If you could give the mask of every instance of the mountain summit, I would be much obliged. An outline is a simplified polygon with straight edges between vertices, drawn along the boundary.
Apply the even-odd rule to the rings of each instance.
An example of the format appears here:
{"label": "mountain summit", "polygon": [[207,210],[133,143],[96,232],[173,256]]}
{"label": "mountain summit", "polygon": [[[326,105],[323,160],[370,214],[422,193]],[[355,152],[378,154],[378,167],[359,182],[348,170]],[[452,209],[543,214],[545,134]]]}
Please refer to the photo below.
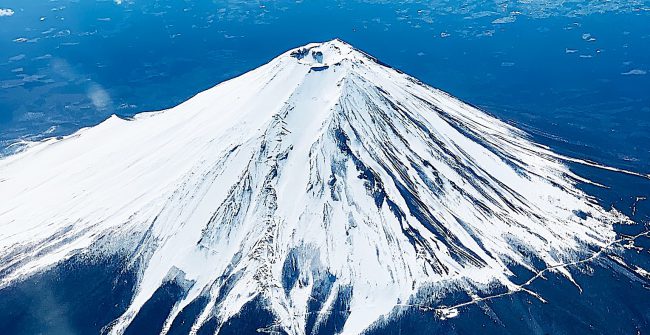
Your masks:
{"label": "mountain summit", "polygon": [[0,160],[0,287],[5,289],[74,257],[89,260],[118,257],[123,270],[135,273],[131,297],[118,318],[102,327],[107,334],[127,334],[161,290],[171,286],[177,291],[167,308],[158,309],[160,324],[148,324],[158,334],[178,333],[183,326],[187,333],[217,332],[234,318],[250,312],[253,305],[273,317],[265,330],[294,334],[314,334],[328,327],[347,334],[358,334],[405,308],[415,307],[431,311],[431,317],[452,317],[459,311],[442,305],[443,293],[459,289],[475,299],[485,290],[527,291],[514,281],[513,267],[536,272],[546,267],[572,280],[564,265],[579,260],[608,245],[615,236],[611,223],[625,220],[619,213],[606,211],[574,185],[580,180],[547,148],[532,142],[523,132],[443,92],[430,87],[337,39],[292,49],[255,70],[218,85],[169,110],[142,113],[128,120],[114,116],[98,125],[62,138],[31,144],[25,151]]}

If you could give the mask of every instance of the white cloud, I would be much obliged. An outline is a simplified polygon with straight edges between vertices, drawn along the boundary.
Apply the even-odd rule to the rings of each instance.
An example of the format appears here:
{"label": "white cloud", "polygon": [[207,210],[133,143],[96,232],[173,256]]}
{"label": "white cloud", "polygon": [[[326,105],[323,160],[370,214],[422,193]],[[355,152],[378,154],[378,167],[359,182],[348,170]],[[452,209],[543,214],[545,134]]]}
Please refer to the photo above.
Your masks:
{"label": "white cloud", "polygon": [[111,104],[111,100],[110,96],[106,90],[102,86],[97,84],[93,84],[89,89],[87,93],[88,98],[90,99],[95,108],[99,109],[103,109],[107,108]]}
{"label": "white cloud", "polygon": [[639,69],[634,69],[627,72],[621,73],[623,75],[645,75],[647,72],[645,70]]}
{"label": "white cloud", "polygon": [[11,9],[7,8],[0,8],[0,17],[5,16],[10,16],[14,15],[15,12]]}

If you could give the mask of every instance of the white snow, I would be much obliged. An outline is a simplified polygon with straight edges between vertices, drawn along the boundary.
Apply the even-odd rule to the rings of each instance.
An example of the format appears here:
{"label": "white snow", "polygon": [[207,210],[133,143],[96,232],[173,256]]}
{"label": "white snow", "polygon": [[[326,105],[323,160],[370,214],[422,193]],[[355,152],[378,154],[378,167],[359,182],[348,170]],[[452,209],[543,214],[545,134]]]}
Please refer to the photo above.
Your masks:
{"label": "white snow", "polygon": [[[604,210],[575,186],[577,178],[549,149],[529,141],[523,132],[407,75],[376,63],[374,59],[338,39],[290,50],[261,67],[201,93],[173,109],[139,114],[131,121],[113,116],[95,127],[83,129],[64,138],[35,143],[22,152],[0,160],[0,274],[0,288],[33,274],[81,252],[101,254],[127,251],[133,253],[132,265],[139,272],[136,294],[127,311],[110,327],[110,334],[121,334],[156,289],[180,269],[191,285],[186,296],[177,303],[167,321],[164,334],[182,308],[202,294],[211,301],[194,324],[195,331],[212,316],[224,323],[255,297],[262,297],[277,317],[279,326],[290,334],[305,334],[307,313],[319,312],[318,320],[325,320],[339,292],[350,292],[349,313],[343,333],[358,334],[422,288],[445,281],[474,282],[478,287],[499,283],[512,287],[506,265],[511,262],[532,268],[528,255],[534,254],[549,265],[574,260],[587,245],[605,246],[615,235],[610,224],[622,218]],[[307,309],[313,287],[328,274],[336,279],[320,311]],[[283,267],[292,252],[301,284],[284,289]],[[228,277],[235,281],[221,300],[216,298]],[[588,214],[585,220],[575,216],[577,210]],[[454,309],[443,316],[454,317],[459,311]]]}

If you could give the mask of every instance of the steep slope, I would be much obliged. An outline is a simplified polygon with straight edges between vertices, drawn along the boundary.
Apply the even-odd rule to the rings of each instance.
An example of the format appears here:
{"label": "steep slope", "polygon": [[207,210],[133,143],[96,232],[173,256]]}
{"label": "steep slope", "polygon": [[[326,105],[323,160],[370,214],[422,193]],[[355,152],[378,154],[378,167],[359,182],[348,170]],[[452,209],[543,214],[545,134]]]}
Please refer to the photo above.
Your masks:
{"label": "steep slope", "polygon": [[[609,243],[615,236],[610,223],[625,220],[618,213],[605,211],[574,185],[580,179],[569,171],[549,149],[531,142],[521,131],[383,64],[339,40],[293,49],[257,69],[212,88],[170,110],[140,114],[130,121],[114,117],[62,139],[50,139],[0,161],[0,287],[5,287],[78,254],[100,257],[116,254],[127,255],[130,268],[138,273],[134,297],[125,313],[106,328],[111,335],[125,332],[155,291],[170,281],[183,288],[159,333],[166,334],[177,317],[191,302],[201,306],[191,325],[193,334],[211,319],[219,327],[252,301],[261,301],[277,320],[273,329],[293,334],[315,333],[334,314],[339,314],[344,333],[358,334],[401,304],[435,304],[434,289],[458,287],[468,291],[493,287],[520,290],[511,280],[511,264],[531,269],[574,261]],[[563,266],[553,270],[571,277]]]}

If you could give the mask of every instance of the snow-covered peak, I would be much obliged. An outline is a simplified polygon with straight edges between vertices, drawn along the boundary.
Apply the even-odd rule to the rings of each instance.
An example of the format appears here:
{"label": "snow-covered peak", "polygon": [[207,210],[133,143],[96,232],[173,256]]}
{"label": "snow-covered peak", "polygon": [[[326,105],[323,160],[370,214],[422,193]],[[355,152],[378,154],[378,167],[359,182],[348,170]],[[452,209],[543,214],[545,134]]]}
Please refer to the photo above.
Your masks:
{"label": "snow-covered peak", "polygon": [[[132,121],[113,117],[95,127],[84,129],[68,137],[36,143],[24,152],[0,160],[0,288],[82,252],[97,257],[115,254],[128,255],[129,265],[139,273],[135,294],[127,311],[108,328],[112,334],[122,334],[156,290],[168,281],[182,281],[185,291],[167,317],[163,335],[185,307],[200,298],[207,301],[193,322],[193,332],[210,320],[222,324],[237,314],[246,303],[260,297],[277,319],[277,327],[290,334],[308,334],[325,322],[339,301],[344,301],[344,333],[357,334],[406,303],[436,307],[436,296],[430,293],[454,285],[470,292],[495,284],[515,291],[508,265],[535,269],[535,259],[551,266],[567,262],[607,244],[614,235],[610,223],[622,218],[603,209],[575,186],[577,179],[549,149],[531,142],[521,131],[407,75],[383,65],[338,39],[289,50],[265,65],[201,93],[177,107],[165,111],[139,114]],[[570,276],[563,267],[553,268]]]}
{"label": "snow-covered peak", "polygon": [[313,66],[331,66],[336,64],[340,64],[343,60],[354,61],[364,58],[362,54],[351,46],[339,39],[335,39],[330,41],[321,43],[312,43],[295,49],[289,52],[289,56],[295,58],[301,64]]}

